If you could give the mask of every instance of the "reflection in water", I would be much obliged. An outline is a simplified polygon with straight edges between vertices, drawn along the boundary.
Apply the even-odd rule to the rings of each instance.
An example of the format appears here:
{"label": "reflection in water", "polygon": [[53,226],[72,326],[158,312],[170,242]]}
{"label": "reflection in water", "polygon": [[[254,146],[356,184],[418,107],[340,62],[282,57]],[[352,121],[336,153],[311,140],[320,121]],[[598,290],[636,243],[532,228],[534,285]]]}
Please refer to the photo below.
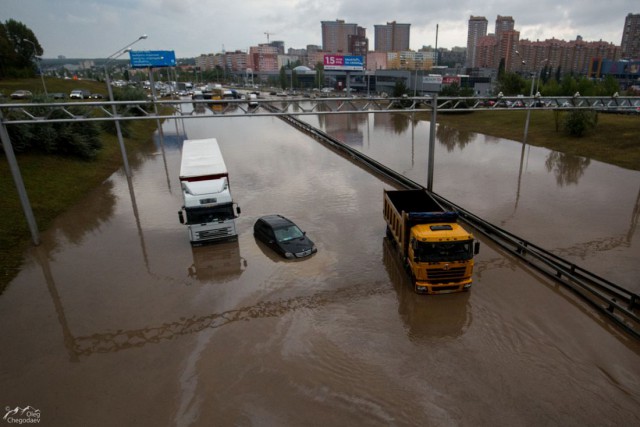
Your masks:
{"label": "reflection in water", "polygon": [[389,114],[390,122],[392,125],[391,129],[398,135],[404,134],[410,127],[412,123],[411,116],[406,114]]}
{"label": "reflection in water", "polygon": [[75,210],[74,221],[60,221],[59,228],[67,239],[72,243],[79,245],[86,234],[96,230],[105,223],[112,217],[117,199],[113,192],[114,185],[112,180],[107,180],[94,192],[93,197],[89,197],[82,200],[78,203],[78,209]]}
{"label": "reflection in water", "polygon": [[396,291],[399,305],[398,311],[407,331],[408,338],[414,342],[432,339],[452,339],[462,336],[471,324],[471,317],[469,305],[470,292],[432,296],[419,295],[415,293],[408,275],[402,267],[402,263],[396,249],[385,236],[383,242],[383,263]]}
{"label": "reflection in water", "polygon": [[553,250],[553,253],[563,257],[572,256],[584,259],[591,254],[598,252],[606,252],[620,247],[631,248],[634,235],[637,229],[638,223],[640,216],[640,190],[636,198],[633,211],[631,215],[629,227],[625,235],[607,237],[586,242],[567,248],[558,248]]}
{"label": "reflection in water", "polygon": [[74,336],[71,332],[49,263],[45,249],[41,245],[33,250],[40,251],[37,255],[37,259],[43,271],[47,284],[63,333],[63,340],[72,361],[77,362],[81,356],[87,357],[97,353],[110,353],[144,346],[148,344],[156,344],[185,335],[189,335],[213,328],[218,328],[239,321],[246,321],[264,318],[281,317],[293,311],[304,309],[317,309],[331,304],[342,303],[346,300],[353,301],[375,295],[386,294],[389,289],[386,283],[369,283],[346,287],[338,290],[321,292],[312,295],[269,301],[260,301],[256,304],[202,316],[181,317],[177,320],[164,322],[160,324],[137,329],[119,330],[112,332],[100,332],[83,336]]}
{"label": "reflection in water", "polygon": [[436,128],[436,136],[440,143],[446,148],[448,152],[453,152],[456,147],[463,149],[475,139],[476,134],[471,132],[461,130],[441,123],[439,123]]}
{"label": "reflection in water", "polygon": [[69,326],[54,279],[51,268],[49,256],[51,252],[52,248],[47,248],[47,243],[43,242],[41,245],[31,248],[36,260],[40,266],[46,283],[49,294],[53,303],[62,332],[64,345],[67,350],[71,362],[78,362],[78,355],[74,350],[74,338]]}
{"label": "reflection in water", "polygon": [[590,163],[591,159],[570,154],[553,151],[548,154],[545,164],[546,167],[549,172],[553,171],[556,177],[557,184],[561,187],[572,184],[577,185],[580,178]]}
{"label": "reflection in water", "polygon": [[362,128],[363,129],[369,115],[365,114],[338,114],[336,115],[320,115],[319,118],[326,131],[350,146],[355,147],[362,147],[364,139]]}
{"label": "reflection in water", "polygon": [[192,246],[193,259],[193,263],[188,269],[188,276],[199,281],[209,281],[214,279],[221,282],[227,282],[231,280],[236,279],[240,276],[247,266],[247,260],[241,257],[239,243],[237,241],[221,242],[196,247]]}

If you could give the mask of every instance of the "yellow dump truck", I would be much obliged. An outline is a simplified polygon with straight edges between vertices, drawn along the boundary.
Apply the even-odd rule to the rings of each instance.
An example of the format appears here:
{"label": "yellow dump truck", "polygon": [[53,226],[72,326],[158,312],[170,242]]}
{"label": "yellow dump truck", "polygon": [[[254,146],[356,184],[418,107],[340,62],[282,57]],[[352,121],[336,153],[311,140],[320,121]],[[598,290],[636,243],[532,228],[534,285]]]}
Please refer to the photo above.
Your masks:
{"label": "yellow dump truck", "polygon": [[406,190],[390,191],[384,190],[384,216],[387,223],[387,237],[396,244],[417,293],[435,294],[468,291],[472,285],[473,258],[479,251],[479,243],[474,241],[474,236],[457,223],[457,213],[444,210],[440,204],[426,190]]}

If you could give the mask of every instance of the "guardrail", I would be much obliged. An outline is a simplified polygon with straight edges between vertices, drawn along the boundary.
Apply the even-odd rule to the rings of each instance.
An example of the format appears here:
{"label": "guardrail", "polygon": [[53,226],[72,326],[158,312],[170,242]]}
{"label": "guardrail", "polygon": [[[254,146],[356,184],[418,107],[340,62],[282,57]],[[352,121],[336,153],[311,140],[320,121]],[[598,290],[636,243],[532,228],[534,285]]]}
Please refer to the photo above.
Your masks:
{"label": "guardrail", "polygon": [[[521,259],[533,268],[565,286],[593,307],[601,314],[634,338],[640,339],[640,295],[634,293],[564,259],[479,217],[471,212],[451,202],[438,194],[431,192],[438,202],[448,209],[457,212],[462,220],[480,232],[511,254]],[[292,116],[282,116],[282,119],[333,149],[362,167],[403,188],[428,190],[424,187],[389,168],[320,130]]]}

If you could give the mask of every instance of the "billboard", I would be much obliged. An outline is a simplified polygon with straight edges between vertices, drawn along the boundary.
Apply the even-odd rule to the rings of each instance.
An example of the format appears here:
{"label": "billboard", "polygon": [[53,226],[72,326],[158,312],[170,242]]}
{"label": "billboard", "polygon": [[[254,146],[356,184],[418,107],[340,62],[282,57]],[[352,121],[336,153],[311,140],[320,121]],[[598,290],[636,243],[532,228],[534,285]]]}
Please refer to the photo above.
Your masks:
{"label": "billboard", "polygon": [[460,76],[443,76],[442,79],[442,84],[445,85],[457,84],[459,87],[461,83],[461,79]]}
{"label": "billboard", "polygon": [[328,54],[324,56],[324,69],[327,70],[352,71],[362,71],[364,68],[364,56],[348,56]]}
{"label": "billboard", "polygon": [[130,60],[132,68],[164,67],[169,67],[176,66],[175,51],[130,51]]}
{"label": "billboard", "polygon": [[422,77],[422,84],[442,84],[443,82],[443,76],[439,75],[430,74],[430,75]]}

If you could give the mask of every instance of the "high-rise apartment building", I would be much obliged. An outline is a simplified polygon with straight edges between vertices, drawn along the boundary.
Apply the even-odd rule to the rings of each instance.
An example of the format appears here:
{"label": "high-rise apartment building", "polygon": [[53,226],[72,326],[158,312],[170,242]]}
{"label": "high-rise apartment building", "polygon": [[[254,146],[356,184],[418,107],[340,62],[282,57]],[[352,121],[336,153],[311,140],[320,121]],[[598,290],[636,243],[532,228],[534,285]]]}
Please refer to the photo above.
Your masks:
{"label": "high-rise apartment building", "polygon": [[322,46],[324,51],[334,53],[351,53],[349,43],[349,36],[357,36],[361,34],[364,29],[353,23],[347,23],[343,20],[337,20],[335,21],[321,21],[322,37]]}
{"label": "high-rise apartment building", "polygon": [[487,35],[488,22],[486,18],[481,16],[470,16],[468,23],[467,49],[465,65],[468,68],[472,68],[477,67],[476,62],[476,56],[477,46],[480,38]]}
{"label": "high-rise apartment building", "polygon": [[348,42],[349,52],[353,55],[362,56],[366,57],[368,50],[368,40],[366,36],[366,29],[361,27],[357,27],[357,34],[348,36]]}
{"label": "high-rise apartment building", "polygon": [[621,49],[622,57],[628,59],[640,59],[640,14],[633,14],[629,13],[625,20],[621,44]]}
{"label": "high-rise apartment building", "polygon": [[559,69],[564,73],[587,74],[594,58],[614,60],[620,59],[620,48],[612,43],[601,41],[592,42],[584,41],[579,35],[576,40],[568,41],[553,39],[539,41],[519,40],[518,49],[521,57],[526,62],[517,64],[512,71],[519,72],[539,72],[544,68],[551,70]]}
{"label": "high-rise apartment building", "polygon": [[[514,29],[514,21],[512,17],[498,15],[495,24],[495,33],[487,35],[480,35],[480,32],[473,46],[468,47],[473,53],[468,53],[467,62],[473,64],[473,67],[494,68],[496,69],[500,67],[500,63],[504,61],[504,66],[506,71],[513,71],[517,58],[514,58],[519,39],[519,32]],[[482,22],[483,17],[477,17],[480,18],[470,22],[470,27],[472,22],[482,30],[482,26],[487,24]]]}
{"label": "high-rise apartment building", "polygon": [[495,24],[495,35],[499,40],[503,32],[513,31],[515,27],[514,19],[510,16],[504,16],[498,15]]}
{"label": "high-rise apartment building", "polygon": [[[495,24],[496,47],[497,51],[495,57],[499,61],[504,61],[505,71],[513,71],[517,63],[522,61],[515,54],[519,39],[519,32],[515,30],[515,20],[510,16],[504,16],[498,15]],[[499,68],[499,62],[495,64],[495,68]]]}
{"label": "high-rise apartment building", "polygon": [[374,50],[377,52],[387,52],[408,51],[410,43],[410,24],[401,24],[394,22],[389,22],[385,25],[374,25]]}
{"label": "high-rise apartment building", "polygon": [[257,46],[253,46],[249,48],[248,62],[247,66],[255,71],[262,72],[271,72],[278,71],[278,48],[264,44]]}

